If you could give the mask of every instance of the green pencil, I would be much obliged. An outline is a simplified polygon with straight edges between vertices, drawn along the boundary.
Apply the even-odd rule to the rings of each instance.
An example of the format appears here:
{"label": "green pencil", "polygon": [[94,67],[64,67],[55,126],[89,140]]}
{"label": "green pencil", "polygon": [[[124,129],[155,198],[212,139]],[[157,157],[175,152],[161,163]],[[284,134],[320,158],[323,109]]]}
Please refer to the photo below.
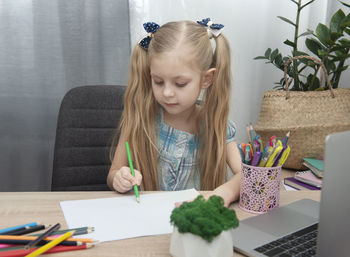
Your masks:
{"label": "green pencil", "polygon": [[[135,178],[135,175],[133,167],[132,160],[131,156],[128,142],[125,142],[126,149],[127,153],[128,161],[129,161],[129,165],[131,172],[131,173]],[[136,197],[136,201],[139,203],[140,202],[139,197],[138,186],[136,185],[132,186],[134,187],[134,192]]]}

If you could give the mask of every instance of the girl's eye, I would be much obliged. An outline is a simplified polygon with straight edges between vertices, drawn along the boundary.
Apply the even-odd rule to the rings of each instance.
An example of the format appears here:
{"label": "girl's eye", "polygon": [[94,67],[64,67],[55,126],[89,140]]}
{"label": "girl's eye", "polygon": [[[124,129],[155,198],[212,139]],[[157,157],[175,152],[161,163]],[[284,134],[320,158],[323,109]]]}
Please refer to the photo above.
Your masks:
{"label": "girl's eye", "polygon": [[176,86],[179,87],[184,87],[188,84],[186,83],[176,83]]}
{"label": "girl's eye", "polygon": [[163,85],[163,81],[155,81],[153,82],[157,85]]}

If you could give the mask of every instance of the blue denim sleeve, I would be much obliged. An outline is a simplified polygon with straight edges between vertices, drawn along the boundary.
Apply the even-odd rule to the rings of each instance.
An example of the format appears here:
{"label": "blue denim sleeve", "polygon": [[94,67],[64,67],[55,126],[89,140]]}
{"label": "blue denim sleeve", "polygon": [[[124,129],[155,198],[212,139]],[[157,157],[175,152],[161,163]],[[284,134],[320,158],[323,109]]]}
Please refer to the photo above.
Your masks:
{"label": "blue denim sleeve", "polygon": [[236,127],[234,122],[230,120],[228,120],[227,130],[226,137],[226,142],[227,144],[233,141],[234,141],[236,132]]}

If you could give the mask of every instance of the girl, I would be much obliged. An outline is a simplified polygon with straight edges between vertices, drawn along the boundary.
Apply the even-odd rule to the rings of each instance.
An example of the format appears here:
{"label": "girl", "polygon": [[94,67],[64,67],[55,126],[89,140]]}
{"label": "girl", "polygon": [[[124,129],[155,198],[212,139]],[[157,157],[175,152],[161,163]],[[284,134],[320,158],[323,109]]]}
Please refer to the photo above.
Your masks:
{"label": "girl", "polygon": [[[191,188],[199,190],[215,190],[207,195],[215,194],[223,197],[226,207],[238,198],[240,182],[240,155],[236,144],[233,140],[235,133],[235,126],[228,119],[231,80],[230,69],[230,53],[228,41],[221,32],[223,25],[212,23],[209,18],[196,23],[190,21],[170,22],[160,27],[154,23],[145,23],[144,28],[151,34],[139,42],[133,50],[130,63],[130,75],[124,99],[124,108],[119,129],[120,137],[107,179],[110,188],[121,193],[131,190],[133,185],[137,184],[144,190],[181,190]],[[126,140],[130,143],[135,169],[135,178],[130,173],[125,145]],[[235,175],[226,182],[226,162]],[[210,41],[211,37],[215,39],[215,52]]]}

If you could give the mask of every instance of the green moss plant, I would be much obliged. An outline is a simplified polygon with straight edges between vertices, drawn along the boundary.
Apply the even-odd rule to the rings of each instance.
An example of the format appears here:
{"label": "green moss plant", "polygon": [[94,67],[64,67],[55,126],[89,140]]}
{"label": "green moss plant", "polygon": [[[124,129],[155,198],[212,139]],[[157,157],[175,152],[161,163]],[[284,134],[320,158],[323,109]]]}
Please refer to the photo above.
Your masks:
{"label": "green moss plant", "polygon": [[213,195],[206,201],[201,194],[193,202],[185,202],[179,207],[173,210],[170,218],[171,224],[175,225],[180,233],[186,233],[188,232],[199,236],[209,242],[210,242],[223,231],[238,227],[239,222],[235,212],[236,211],[224,207],[224,201],[221,197]]}

